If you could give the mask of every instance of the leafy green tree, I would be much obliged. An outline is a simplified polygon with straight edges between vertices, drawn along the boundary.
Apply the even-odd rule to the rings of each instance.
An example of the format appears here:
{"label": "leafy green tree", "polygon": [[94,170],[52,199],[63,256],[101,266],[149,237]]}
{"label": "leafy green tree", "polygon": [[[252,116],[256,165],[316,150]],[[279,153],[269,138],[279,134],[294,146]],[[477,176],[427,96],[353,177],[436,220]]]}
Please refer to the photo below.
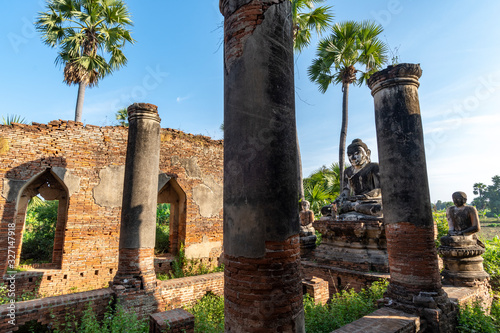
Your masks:
{"label": "leafy green tree", "polygon": [[119,126],[129,127],[128,126],[128,112],[127,108],[123,108],[117,111],[115,117],[117,118],[115,119],[119,121]]}
{"label": "leafy green tree", "polygon": [[478,195],[478,197],[473,200],[471,204],[475,206],[478,210],[481,210],[486,208],[486,198],[484,195],[487,189],[486,185],[482,183],[475,183],[473,186],[473,191],[474,195]]}
{"label": "leafy green tree", "polygon": [[500,176],[498,175],[492,177],[493,185],[486,185],[482,183],[475,183],[473,186],[473,193],[478,196],[472,202],[473,206],[474,204],[478,210],[489,209],[493,217],[500,213]]}
{"label": "leafy green tree", "polygon": [[311,41],[311,31],[316,31],[319,35],[328,30],[333,20],[333,16],[330,6],[322,6],[316,7],[314,6],[325,2],[325,0],[291,0],[292,6],[292,14],[294,26],[293,28],[294,38],[294,49],[296,52],[300,52],[305,48],[309,46]]}
{"label": "leafy green tree", "polygon": [[35,200],[34,203],[29,206],[27,212],[25,229],[23,235],[21,258],[21,262],[33,262],[37,263],[50,262],[52,261],[52,254],[58,210],[58,201],[43,201]]}
{"label": "leafy green tree", "polygon": [[[329,29],[333,20],[333,16],[330,6],[322,6],[316,7],[314,6],[325,2],[325,0],[290,0],[292,4],[293,32],[294,50],[299,53],[305,48],[310,45],[312,32],[313,30],[317,32],[318,36]],[[297,131],[296,133],[296,139],[298,155],[298,175],[299,197],[299,201],[304,200],[304,192],[300,148]]]}
{"label": "leafy green tree", "polygon": [[[346,21],[333,25],[331,35],[321,40],[317,50],[317,57],[309,68],[308,73],[310,80],[317,83],[320,91],[324,94],[331,84],[341,84],[343,93],[342,114],[342,122],[339,149],[340,182],[342,187],[345,163],[345,154],[348,118],[348,100],[349,88],[351,84],[360,85],[368,79],[370,75],[379,70],[387,61],[387,45],[377,37],[383,32],[382,26],[373,22],[367,21],[360,23],[352,21]],[[365,70],[359,69],[361,65]]]}
{"label": "leafy green tree", "polygon": [[304,179],[305,199],[309,201],[311,205],[311,209],[318,218],[320,215],[320,211],[323,206],[330,203],[338,196],[340,191],[339,172],[339,167],[336,162],[329,167],[323,166],[314,172],[307,178]]}
{"label": "leafy green tree", "polygon": [[75,114],[75,121],[81,122],[83,102],[86,88],[96,85],[100,79],[125,65],[127,60],[122,50],[127,42],[135,43],[130,33],[126,28],[132,24],[128,10],[123,0],[47,0],[45,12],[40,12],[35,24],[36,28],[42,35],[43,42],[51,47],[59,47],[59,53],[56,59],[56,64],[64,65],[64,81],[69,85],[75,84],[79,86]]}

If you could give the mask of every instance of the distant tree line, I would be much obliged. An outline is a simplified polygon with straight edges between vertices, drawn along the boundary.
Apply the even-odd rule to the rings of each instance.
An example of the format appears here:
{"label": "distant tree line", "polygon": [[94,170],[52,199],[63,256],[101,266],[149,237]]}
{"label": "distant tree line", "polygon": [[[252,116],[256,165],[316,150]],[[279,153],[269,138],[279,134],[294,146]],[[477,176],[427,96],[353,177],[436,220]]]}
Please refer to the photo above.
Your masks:
{"label": "distant tree line", "polygon": [[472,201],[472,205],[473,205],[479,210],[486,209],[490,210],[492,215],[496,215],[500,214],[500,175],[495,175],[497,176],[492,177],[492,185],[488,185],[481,183],[475,183],[473,186],[473,193],[478,196]]}

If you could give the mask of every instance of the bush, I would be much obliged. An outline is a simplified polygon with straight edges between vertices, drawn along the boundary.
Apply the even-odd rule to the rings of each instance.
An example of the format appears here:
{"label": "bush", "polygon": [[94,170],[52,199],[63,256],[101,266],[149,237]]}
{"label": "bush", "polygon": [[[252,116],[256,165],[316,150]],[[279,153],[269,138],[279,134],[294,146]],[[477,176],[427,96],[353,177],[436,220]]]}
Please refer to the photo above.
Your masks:
{"label": "bush", "polygon": [[21,262],[29,264],[34,262],[37,263],[43,263],[52,262],[52,254],[57,220],[58,206],[59,201],[55,200],[56,201],[43,201],[38,204],[28,207],[26,215],[25,232],[24,230],[23,236],[21,256]]}
{"label": "bush", "polygon": [[135,313],[126,312],[119,303],[114,310],[112,306],[110,301],[110,303],[102,321],[97,320],[96,315],[91,306],[90,302],[86,308],[80,321],[76,320],[74,313],[68,313],[64,323],[55,323],[53,332],[60,333],[72,332],[81,333],[145,333],[149,332],[149,326],[147,317],[141,320],[138,319]]}
{"label": "bush", "polygon": [[473,333],[477,332],[486,333],[496,333],[500,332],[500,303],[498,299],[494,299],[491,309],[490,316],[486,315],[478,302],[461,307],[459,311],[457,331],[461,333]]}
{"label": "bush", "polygon": [[191,307],[185,310],[195,315],[195,332],[204,333],[213,333],[224,332],[224,297],[215,295],[216,294],[208,293],[204,297]]}
{"label": "bush", "polygon": [[500,240],[498,236],[494,236],[496,237],[492,240],[484,240],[485,246],[485,252],[483,255],[483,259],[484,259],[483,263],[485,271],[489,274],[491,278],[491,282],[494,288],[500,288]]}
{"label": "bush", "polygon": [[327,305],[315,304],[313,299],[309,295],[305,295],[304,300],[305,320],[306,332],[323,333],[328,333],[362,317],[372,312],[377,309],[376,301],[382,297],[387,287],[388,282],[384,280],[379,282],[374,282],[370,288],[357,293],[352,289],[348,291],[343,291],[335,295]]}
{"label": "bush", "polygon": [[445,236],[448,234],[449,226],[448,228],[448,223],[446,217],[446,212],[444,211],[440,211],[436,212],[433,212],[433,219],[437,226],[438,233],[436,241],[436,247],[440,247],[440,241],[441,237]]}

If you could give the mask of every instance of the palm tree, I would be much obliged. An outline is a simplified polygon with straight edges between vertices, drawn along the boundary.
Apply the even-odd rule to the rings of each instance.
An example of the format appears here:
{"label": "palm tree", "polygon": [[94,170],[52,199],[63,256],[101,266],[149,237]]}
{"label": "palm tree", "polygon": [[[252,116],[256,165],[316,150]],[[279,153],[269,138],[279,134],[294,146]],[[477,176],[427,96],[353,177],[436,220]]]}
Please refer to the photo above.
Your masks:
{"label": "palm tree", "polygon": [[86,87],[91,87],[97,84],[100,79],[125,65],[127,60],[122,51],[126,43],[135,43],[129,31],[125,28],[133,24],[126,6],[122,0],[47,0],[46,12],[40,12],[35,24],[37,30],[41,32],[43,42],[51,47],[60,47],[59,53],[56,59],[56,64],[64,65],[64,81],[69,85],[75,84],[79,85],[75,114],[75,121],[81,122],[83,101]]}
{"label": "palm tree", "polygon": [[[317,57],[309,68],[308,73],[310,80],[317,83],[321,92],[325,93],[331,83],[342,84],[343,99],[342,108],[342,121],[339,150],[340,184],[343,189],[345,162],[345,152],[348,118],[348,96],[350,84],[360,85],[368,79],[370,75],[379,70],[387,60],[387,46],[377,37],[382,33],[383,29],[381,25],[368,21],[360,23],[352,21],[338,23],[333,26],[331,35],[321,40],[317,50]],[[364,70],[360,70],[358,66],[364,66]]]}
{"label": "palm tree", "polygon": [[323,206],[330,203],[338,196],[340,191],[339,174],[339,167],[337,163],[333,163],[330,167],[323,166],[314,172],[308,177],[304,179],[305,199],[309,201],[311,205],[311,210],[315,211],[315,216],[320,217],[320,211]]}
{"label": "palm tree", "polygon": [[320,4],[325,2],[325,0],[291,0],[292,4],[292,16],[294,25],[293,29],[294,37],[294,51],[301,52],[306,47],[310,46],[311,36],[311,31],[315,30],[320,36],[323,32],[327,31],[330,26],[333,19],[333,14],[330,12],[331,8],[330,6],[320,6],[315,8],[315,4]]}
{"label": "palm tree", "polygon": [[[298,53],[310,45],[311,37],[311,31],[315,30],[319,36],[330,28],[333,17],[330,6],[320,6],[315,9],[315,4],[320,4],[325,2],[325,0],[291,0],[292,5],[293,33],[294,50]],[[300,148],[297,130],[296,128],[296,135],[298,167],[299,202],[305,199],[304,192]]]}
{"label": "palm tree", "polygon": [[115,119],[119,121],[119,126],[129,127],[128,120],[128,112],[127,108],[123,108],[121,109],[117,111],[115,117],[117,118]]}

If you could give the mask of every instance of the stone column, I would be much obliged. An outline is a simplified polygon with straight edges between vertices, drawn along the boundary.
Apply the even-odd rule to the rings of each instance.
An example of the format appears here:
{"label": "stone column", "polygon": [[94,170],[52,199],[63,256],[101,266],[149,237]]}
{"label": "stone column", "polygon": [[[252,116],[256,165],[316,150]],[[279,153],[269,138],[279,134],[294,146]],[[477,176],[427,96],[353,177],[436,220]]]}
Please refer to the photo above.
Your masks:
{"label": "stone column", "polygon": [[153,290],[156,285],[156,279],[154,267],[154,255],[156,223],[156,215],[160,141],[160,119],[155,105],[143,103],[136,103],[128,107],[129,130],[127,148],[120,233],[118,270],[113,284],[123,286],[127,289],[146,290]]}
{"label": "stone column", "polygon": [[301,279],[299,271],[300,257],[296,136],[295,123],[291,4],[289,0],[220,0],[220,9],[225,18],[224,29],[224,210],[225,298],[225,332],[304,332]]}
{"label": "stone column", "polygon": [[445,317],[452,310],[446,294],[442,289],[439,272],[437,252],[434,241],[434,229],[427,175],[423,134],[418,95],[419,79],[422,73],[420,66],[413,64],[400,64],[375,73],[368,81],[374,100],[384,216],[391,281],[386,294],[387,304],[404,309],[408,312],[416,312],[425,319],[425,323],[435,331],[446,331],[448,323]]}

